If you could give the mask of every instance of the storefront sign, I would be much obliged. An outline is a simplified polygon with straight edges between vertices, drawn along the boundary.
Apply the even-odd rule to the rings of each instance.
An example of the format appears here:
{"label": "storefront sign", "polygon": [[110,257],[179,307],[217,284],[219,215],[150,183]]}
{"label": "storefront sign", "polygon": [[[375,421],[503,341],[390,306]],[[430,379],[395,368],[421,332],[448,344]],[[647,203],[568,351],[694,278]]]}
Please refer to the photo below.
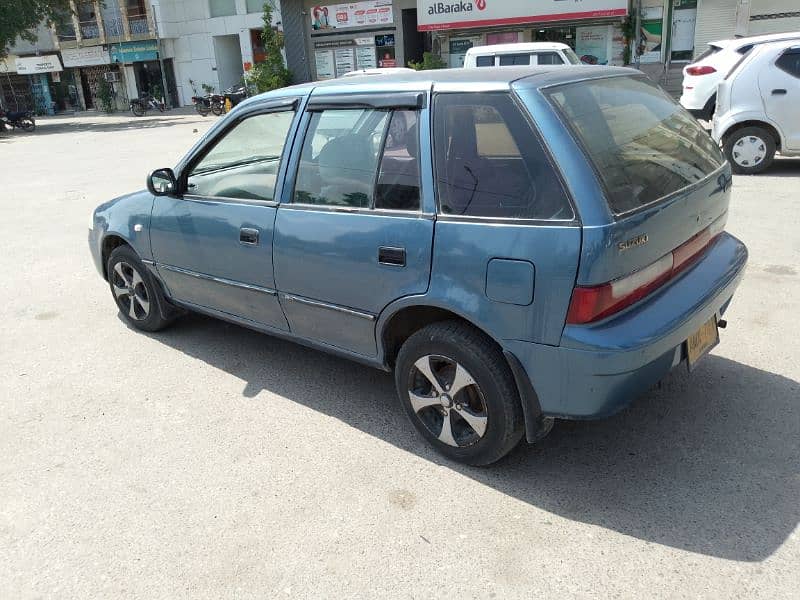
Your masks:
{"label": "storefront sign", "polygon": [[317,77],[320,80],[333,79],[335,76],[333,51],[329,50],[315,50],[315,62]]}
{"label": "storefront sign", "polygon": [[343,4],[321,5],[312,7],[309,12],[312,29],[316,31],[327,31],[357,27],[391,25],[393,21],[393,15],[392,0],[372,0]]}
{"label": "storefront sign", "polygon": [[90,47],[61,49],[61,54],[63,61],[64,67],[77,67],[98,65],[109,64],[111,61],[109,53],[101,46],[88,46]]}
{"label": "storefront sign", "polygon": [[486,44],[491,45],[511,43],[518,43],[520,40],[520,32],[500,32],[496,33],[486,33]]}
{"label": "storefront sign", "polygon": [[376,51],[375,46],[358,46],[356,49],[356,58],[358,69],[370,69],[377,68]]}
{"label": "storefront sign", "polygon": [[339,48],[334,51],[336,78],[355,70],[355,65],[353,52],[352,48]]}
{"label": "storefront sign", "polygon": [[625,16],[628,11],[628,0],[584,0],[577,2],[570,0],[417,0],[418,30],[422,31],[448,29],[456,29],[497,25],[507,25],[586,18]]}
{"label": "storefront sign", "polygon": [[611,36],[610,25],[598,25],[600,26],[580,27],[576,27],[575,52],[580,58],[582,62],[589,64],[597,64],[604,65],[608,63],[608,49]]}
{"label": "storefront sign", "polygon": [[63,70],[61,63],[59,59],[58,55],[44,55],[46,56],[18,57],[15,60],[17,73],[27,75],[41,73],[59,72]]}
{"label": "storefront sign", "polygon": [[158,45],[156,40],[147,40],[139,42],[124,42],[117,44],[113,44],[110,51],[111,61],[115,63],[126,63],[158,60]]}

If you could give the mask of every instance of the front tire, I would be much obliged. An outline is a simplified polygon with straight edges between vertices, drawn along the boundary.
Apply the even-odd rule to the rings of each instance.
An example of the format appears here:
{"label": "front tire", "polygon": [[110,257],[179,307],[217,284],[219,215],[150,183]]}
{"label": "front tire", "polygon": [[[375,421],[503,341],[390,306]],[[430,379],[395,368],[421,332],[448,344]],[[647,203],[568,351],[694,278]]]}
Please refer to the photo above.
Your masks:
{"label": "front tire", "polygon": [[29,117],[26,117],[20,120],[20,125],[23,131],[29,132],[33,132],[35,129],[35,122],[33,118]]}
{"label": "front tire", "polygon": [[131,110],[133,115],[139,117],[144,116],[146,111],[144,107],[141,103],[136,102],[131,104]]}
{"label": "front tire", "polygon": [[762,172],[772,164],[776,149],[776,142],[769,130],[756,126],[738,129],[726,137],[723,146],[724,153],[731,165],[733,171],[738,174],[754,174]]}
{"label": "front tire", "polygon": [[217,102],[213,103],[212,102],[211,109],[212,113],[216,116],[221,116],[224,112],[224,105],[221,104]]}
{"label": "front tire", "polygon": [[428,325],[408,338],[398,354],[395,369],[395,381],[398,393],[408,416],[419,433],[441,454],[454,461],[477,466],[488,465],[500,459],[516,446],[524,432],[523,417],[519,395],[510,369],[497,345],[476,329],[457,321],[446,321]]}
{"label": "front tire", "polygon": [[158,284],[130,246],[119,246],[111,252],[107,265],[108,280],[113,298],[118,307],[123,318],[130,326],[143,331],[154,332],[166,327],[171,321],[162,317],[161,310],[165,300]]}

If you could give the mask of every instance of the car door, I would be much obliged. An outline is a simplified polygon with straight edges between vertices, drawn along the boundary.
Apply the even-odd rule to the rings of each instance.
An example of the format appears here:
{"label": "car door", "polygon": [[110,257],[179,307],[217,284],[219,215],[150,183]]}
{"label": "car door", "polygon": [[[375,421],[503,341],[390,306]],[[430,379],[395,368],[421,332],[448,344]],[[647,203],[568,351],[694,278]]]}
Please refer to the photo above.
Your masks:
{"label": "car door", "polygon": [[267,104],[242,112],[187,160],[179,174],[179,196],[156,196],[151,221],[151,245],[158,272],[173,299],[192,307],[215,311],[281,330],[289,330],[278,300],[274,282],[272,249],[274,221],[285,171],[282,158],[295,127],[295,98]]}
{"label": "car door", "polygon": [[800,110],[797,106],[800,102],[800,46],[785,49],[774,62],[759,72],[759,86],[763,100],[766,114],[770,120],[777,124],[784,136],[784,143],[787,149],[800,150]]}
{"label": "car door", "polygon": [[419,145],[420,131],[427,132],[427,110],[421,107],[426,96],[420,92],[352,97],[312,96],[299,129],[305,134],[290,164],[292,196],[283,199],[277,211],[274,246],[275,282],[293,334],[367,357],[376,357],[375,321],[379,313],[392,301],[407,295],[425,293],[429,282],[433,225],[433,199],[421,193],[420,174],[431,165],[428,147]]}

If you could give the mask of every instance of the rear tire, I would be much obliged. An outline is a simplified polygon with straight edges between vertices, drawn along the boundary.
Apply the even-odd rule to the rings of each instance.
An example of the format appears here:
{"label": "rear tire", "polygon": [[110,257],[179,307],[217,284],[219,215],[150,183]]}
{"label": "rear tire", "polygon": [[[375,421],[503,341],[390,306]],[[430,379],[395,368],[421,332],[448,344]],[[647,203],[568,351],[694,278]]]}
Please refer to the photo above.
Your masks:
{"label": "rear tire", "polygon": [[132,104],[131,105],[131,110],[134,116],[140,117],[144,115],[146,111],[144,107],[139,103],[134,103]]}
{"label": "rear tire", "polygon": [[142,331],[155,332],[169,325],[172,320],[163,318],[161,308],[167,304],[160,287],[152,275],[130,246],[122,245],[111,251],[107,264],[108,280],[112,295],[124,320],[131,326]]}
{"label": "rear tire", "polygon": [[33,132],[35,129],[35,121],[31,117],[26,117],[20,120],[20,124],[23,131],[29,132]]}
{"label": "rear tire", "polygon": [[199,114],[204,117],[208,115],[210,111],[210,109],[204,105],[200,103],[199,103],[195,105],[196,111]]}
{"label": "rear tire", "polygon": [[400,399],[412,423],[422,436],[441,454],[454,461],[475,466],[491,464],[504,456],[517,445],[525,431],[521,403],[511,370],[497,345],[479,331],[459,321],[445,321],[428,325],[408,338],[401,348],[395,365],[395,382]]}
{"label": "rear tire", "polygon": [[769,130],[756,126],[751,126],[736,130],[725,138],[723,145],[723,149],[726,157],[730,163],[733,171],[738,174],[754,174],[762,172],[772,164],[776,149],[776,142]]}
{"label": "rear tire", "polygon": [[224,105],[223,105],[219,103],[212,103],[211,108],[211,112],[216,116],[221,116],[224,112]]}

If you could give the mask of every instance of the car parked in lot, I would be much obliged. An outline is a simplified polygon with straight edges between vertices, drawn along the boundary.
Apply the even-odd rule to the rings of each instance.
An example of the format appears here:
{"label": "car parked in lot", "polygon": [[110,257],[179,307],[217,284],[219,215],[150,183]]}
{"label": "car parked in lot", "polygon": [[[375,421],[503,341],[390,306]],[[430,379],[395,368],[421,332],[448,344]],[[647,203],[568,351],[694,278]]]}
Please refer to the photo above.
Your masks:
{"label": "car parked in lot", "polygon": [[708,44],[708,49],[683,69],[682,94],[680,98],[681,105],[698,118],[711,121],[716,105],[717,86],[745,55],[754,48],[762,44],[789,39],[800,39],[800,32],[792,32],[745,37],[715,41]]}
{"label": "car parked in lot", "polygon": [[312,83],[277,90],[246,101],[213,127],[174,168],[155,169],[146,180],[148,189],[118,198],[96,208],[88,238],[96,267],[109,284],[115,303],[130,326],[149,332],[161,329],[184,310],[198,311],[394,372],[398,394],[414,426],[441,454],[469,464],[488,464],[504,456],[524,435],[531,443],[548,432],[554,418],[593,419],[617,412],[680,363],[692,367],[718,340],[718,325],[743,274],[748,252],[742,243],[725,232],[732,174],[720,151],[696,121],[648,79],[634,70],[593,66],[430,71]]}
{"label": "car parked in lot", "polygon": [[464,68],[499,66],[503,67],[512,66],[547,65],[578,65],[582,62],[572,49],[567,44],[552,42],[529,42],[525,43],[516,43],[500,44],[472,47],[467,50],[464,60]]}
{"label": "car parked in lot", "polygon": [[717,108],[712,124],[712,138],[721,144],[734,172],[745,174],[754,174],[762,171],[772,164],[776,151],[785,156],[800,156],[800,39],[759,45],[752,49],[718,87]]}

